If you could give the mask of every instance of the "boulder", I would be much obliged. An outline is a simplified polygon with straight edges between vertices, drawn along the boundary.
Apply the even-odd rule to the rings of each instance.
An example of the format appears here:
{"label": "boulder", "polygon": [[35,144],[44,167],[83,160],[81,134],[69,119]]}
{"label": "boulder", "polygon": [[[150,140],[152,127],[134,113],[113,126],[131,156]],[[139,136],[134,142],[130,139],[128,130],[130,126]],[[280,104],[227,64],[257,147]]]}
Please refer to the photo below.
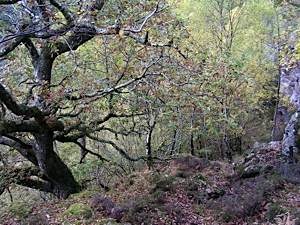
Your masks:
{"label": "boulder", "polygon": [[276,168],[282,163],[281,148],[281,142],[276,141],[278,142],[273,142],[261,144],[256,143],[254,147],[249,151],[244,160],[244,161],[239,164],[235,167],[236,172],[240,178],[248,178],[257,176],[260,174],[271,171]]}

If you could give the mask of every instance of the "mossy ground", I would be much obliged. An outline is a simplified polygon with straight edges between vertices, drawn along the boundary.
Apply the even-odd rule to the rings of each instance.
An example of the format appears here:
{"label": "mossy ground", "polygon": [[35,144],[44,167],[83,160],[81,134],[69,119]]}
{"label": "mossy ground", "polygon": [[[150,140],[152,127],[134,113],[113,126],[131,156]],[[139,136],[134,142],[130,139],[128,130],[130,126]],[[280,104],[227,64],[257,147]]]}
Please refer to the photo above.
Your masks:
{"label": "mossy ground", "polygon": [[81,203],[75,203],[71,205],[70,205],[68,209],[63,213],[63,215],[68,216],[73,216],[81,218],[87,219],[92,217],[92,210],[88,205]]}
{"label": "mossy ground", "polygon": [[8,209],[11,214],[12,215],[19,219],[23,219],[27,217],[30,213],[32,210],[32,206],[31,206],[27,203],[19,201],[15,201],[17,202],[12,202]]}

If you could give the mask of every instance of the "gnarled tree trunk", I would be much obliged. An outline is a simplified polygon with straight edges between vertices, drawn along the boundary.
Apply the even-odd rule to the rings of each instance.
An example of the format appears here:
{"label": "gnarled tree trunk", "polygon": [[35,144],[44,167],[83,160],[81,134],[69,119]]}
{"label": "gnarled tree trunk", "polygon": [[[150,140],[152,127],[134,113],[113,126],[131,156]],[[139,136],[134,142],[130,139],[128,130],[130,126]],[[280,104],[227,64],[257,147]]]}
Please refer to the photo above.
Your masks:
{"label": "gnarled tree trunk", "polygon": [[[42,176],[46,181],[41,189],[45,191],[50,192],[61,198],[66,198],[71,194],[79,191],[79,186],[68,167],[66,165],[54,150],[53,145],[54,140],[53,135],[53,131],[49,130],[49,125],[44,121],[49,118],[35,118],[35,119],[43,129],[40,133],[33,133],[35,142],[33,146],[33,151],[37,161],[37,165],[40,171]],[[42,49],[40,54],[35,58],[33,58],[34,72],[35,79],[42,91],[37,93],[43,93],[35,95],[32,104],[43,112],[47,108],[46,95],[51,83],[51,73],[54,60],[51,49],[46,45]]]}
{"label": "gnarled tree trunk", "polygon": [[36,157],[38,162],[38,166],[43,177],[46,177],[49,183],[48,186],[48,191],[52,193],[61,198],[67,198],[70,194],[75,193],[79,191],[79,186],[68,167],[65,164],[59,157],[56,153],[53,148],[53,133],[47,131],[43,132],[45,133],[39,134],[35,134],[35,138],[36,142],[34,148]]}

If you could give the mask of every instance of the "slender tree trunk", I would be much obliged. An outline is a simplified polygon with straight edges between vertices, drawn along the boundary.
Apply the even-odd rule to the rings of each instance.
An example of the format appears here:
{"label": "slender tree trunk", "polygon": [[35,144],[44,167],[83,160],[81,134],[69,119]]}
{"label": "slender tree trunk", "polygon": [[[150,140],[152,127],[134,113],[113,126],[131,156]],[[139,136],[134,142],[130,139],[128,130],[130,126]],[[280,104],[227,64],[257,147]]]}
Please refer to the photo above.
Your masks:
{"label": "slender tree trunk", "polygon": [[190,151],[191,155],[195,156],[193,155],[195,155],[195,151],[194,138],[194,130],[193,132],[194,126],[195,113],[195,109],[194,107],[191,115],[191,129],[190,133],[191,131],[190,136]]}
{"label": "slender tree trunk", "polygon": [[280,93],[281,85],[282,69],[283,69],[281,65],[281,41],[280,43],[281,32],[279,22],[279,16],[277,13],[275,18],[277,23],[277,37],[276,41],[277,53],[277,58],[276,62],[278,66],[277,88],[276,93],[276,100],[274,113],[273,120],[273,126],[271,136],[271,140],[274,141],[278,141],[280,140],[278,136],[278,134],[279,130],[277,126],[278,124],[278,110],[280,103]]}
{"label": "slender tree trunk", "polygon": [[152,137],[154,129],[156,125],[156,114],[152,119],[150,114],[149,125],[148,123],[149,128],[146,140],[146,148],[147,160],[148,168],[151,169],[152,167],[153,162],[152,147]]}
{"label": "slender tree trunk", "polygon": [[280,101],[280,95],[281,77],[281,66],[279,66],[278,73],[277,83],[276,100],[274,113],[273,120],[273,124],[272,133],[271,135],[272,141],[278,141],[281,139],[278,139],[279,137],[278,133],[280,133],[278,126],[278,112]]}
{"label": "slender tree trunk", "polygon": [[223,138],[223,140],[225,151],[226,157],[231,163],[232,159],[233,161],[232,150],[229,143],[228,136],[225,134]]}
{"label": "slender tree trunk", "polygon": [[180,110],[177,106],[176,108],[177,114],[178,117],[176,127],[173,132],[172,142],[171,144],[170,155],[174,155],[179,148],[178,147],[178,140],[179,142],[181,141],[180,138],[180,128],[182,128],[181,124],[182,118]]}
{"label": "slender tree trunk", "polygon": [[170,154],[171,156],[174,155],[175,151],[176,144],[177,134],[177,128],[175,128],[173,134],[171,146]]}
{"label": "slender tree trunk", "polygon": [[190,140],[191,155],[195,156],[195,151],[194,140],[194,136],[193,131],[191,131]]}

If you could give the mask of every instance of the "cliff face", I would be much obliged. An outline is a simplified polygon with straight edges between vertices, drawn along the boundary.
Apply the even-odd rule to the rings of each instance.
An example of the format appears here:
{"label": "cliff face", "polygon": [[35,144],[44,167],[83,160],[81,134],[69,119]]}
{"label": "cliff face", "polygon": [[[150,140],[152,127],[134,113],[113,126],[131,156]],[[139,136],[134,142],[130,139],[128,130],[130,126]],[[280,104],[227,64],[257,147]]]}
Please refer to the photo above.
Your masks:
{"label": "cliff face", "polygon": [[300,109],[300,62],[298,62],[291,68],[285,68],[281,70],[281,93],[282,93],[286,96],[288,96],[292,104],[298,109]]}
{"label": "cliff face", "polygon": [[[291,57],[287,55],[285,59],[286,63],[281,66],[280,73],[280,93],[284,96],[288,98],[295,109],[288,122],[284,122],[285,126],[284,133],[282,141],[282,153],[288,157],[289,157],[289,161],[294,161],[294,155],[299,152],[299,141],[300,139],[298,134],[300,127],[300,112],[299,114],[300,108],[300,61],[295,61],[295,57]],[[294,47],[289,47],[290,52],[293,56],[295,53]],[[296,42],[292,46],[296,46]]]}
{"label": "cliff face", "polygon": [[290,68],[288,67],[283,67],[281,70],[281,79],[280,90],[283,95],[288,97],[293,106],[295,107],[296,111],[291,117],[285,128],[284,135],[282,143],[282,153],[287,156],[288,156],[290,161],[293,161],[294,154],[300,151],[299,150],[298,142],[299,138],[298,133],[300,126],[299,122],[300,98],[300,62],[298,62],[293,64]]}

